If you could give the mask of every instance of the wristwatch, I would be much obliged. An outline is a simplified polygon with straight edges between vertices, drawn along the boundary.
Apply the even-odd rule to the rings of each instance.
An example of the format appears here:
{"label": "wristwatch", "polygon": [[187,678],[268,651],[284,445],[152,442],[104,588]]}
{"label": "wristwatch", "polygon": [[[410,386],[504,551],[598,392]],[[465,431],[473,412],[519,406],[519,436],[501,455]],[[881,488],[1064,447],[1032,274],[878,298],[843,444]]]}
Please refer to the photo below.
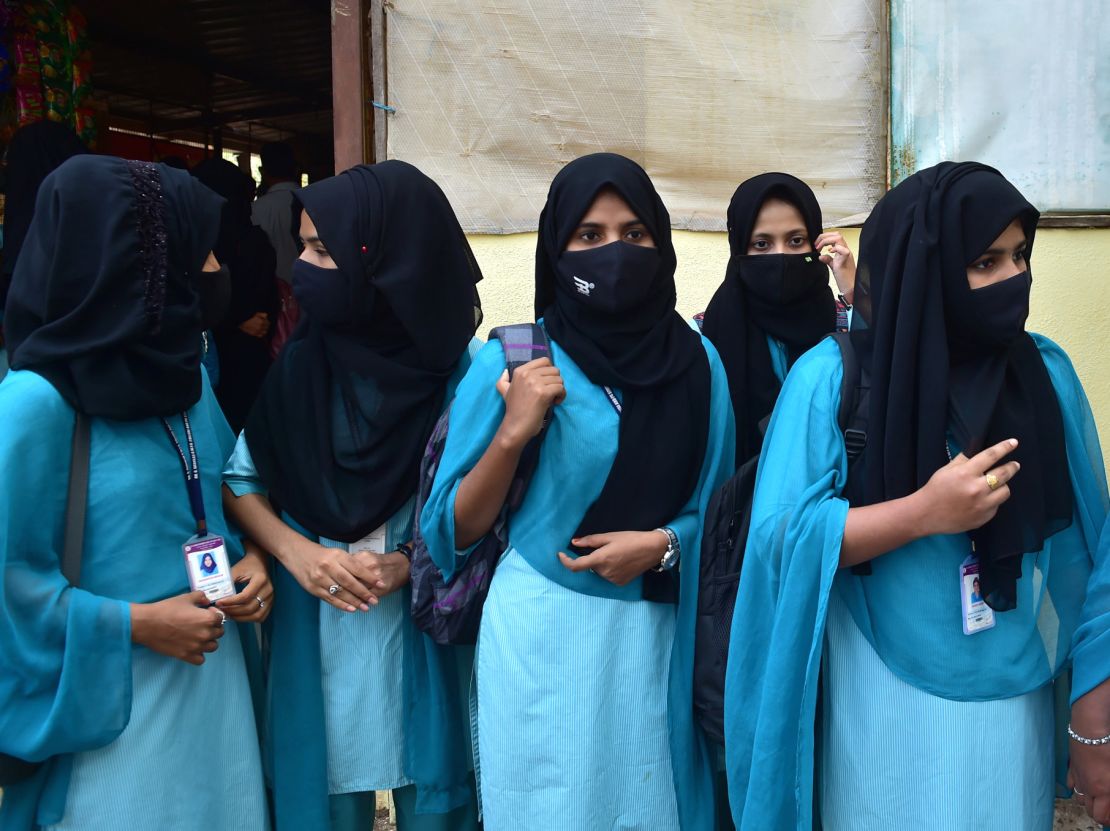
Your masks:
{"label": "wristwatch", "polygon": [[679,540],[674,530],[668,527],[654,529],[666,535],[668,542],[668,546],[661,559],[659,564],[651,570],[658,572],[669,571],[675,567],[679,561],[681,550]]}

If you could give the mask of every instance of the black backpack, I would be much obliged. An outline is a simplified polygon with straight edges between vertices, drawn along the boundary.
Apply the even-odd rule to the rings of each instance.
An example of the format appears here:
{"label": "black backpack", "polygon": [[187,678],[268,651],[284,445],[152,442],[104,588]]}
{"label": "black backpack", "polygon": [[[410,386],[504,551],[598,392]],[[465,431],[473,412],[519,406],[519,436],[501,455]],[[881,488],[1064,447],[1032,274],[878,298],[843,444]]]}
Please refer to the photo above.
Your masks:
{"label": "black backpack", "polygon": [[[483,607],[496,566],[509,543],[509,517],[521,504],[538,460],[540,447],[551,417],[549,411],[539,434],[530,441],[523,452],[503,506],[493,526],[459,565],[450,582],[446,582],[430,555],[420,529],[420,515],[430,493],[448,435],[450,411],[450,407],[438,421],[428,442],[421,464],[415,513],[413,551],[410,568],[411,612],[415,625],[440,645],[476,644]],[[489,340],[498,339],[503,345],[510,379],[517,368],[533,360],[545,357],[552,358],[550,344],[543,329],[536,324],[519,324],[495,328],[490,334]]]}
{"label": "black backpack", "polygon": [[[723,705],[725,676],[733,614],[751,517],[751,511],[759,461],[758,454],[746,462],[711,497],[704,519],[695,640],[693,699],[695,716],[708,738],[720,745],[724,743]],[[866,447],[869,378],[862,372],[848,333],[838,332],[832,336],[839,346],[844,367],[838,423],[844,435],[849,467],[849,490],[857,462]]]}

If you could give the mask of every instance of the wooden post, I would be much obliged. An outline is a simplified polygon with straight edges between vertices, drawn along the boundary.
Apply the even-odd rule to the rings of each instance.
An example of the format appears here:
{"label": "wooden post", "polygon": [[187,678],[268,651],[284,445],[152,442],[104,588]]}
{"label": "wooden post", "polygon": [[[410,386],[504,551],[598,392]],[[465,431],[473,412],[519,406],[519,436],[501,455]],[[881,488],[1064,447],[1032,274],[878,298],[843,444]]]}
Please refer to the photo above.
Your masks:
{"label": "wooden post", "polygon": [[[388,97],[386,59],[386,20],[383,0],[369,0],[369,36],[370,78],[372,93],[372,101],[385,105],[389,104]],[[388,157],[388,111],[374,106],[370,102],[373,161],[385,161]]]}
{"label": "wooden post", "polygon": [[331,24],[334,148],[335,172],[340,172],[367,160],[365,131],[366,119],[365,67],[363,46],[365,42],[363,22],[365,18],[363,7],[366,0],[331,0]]}

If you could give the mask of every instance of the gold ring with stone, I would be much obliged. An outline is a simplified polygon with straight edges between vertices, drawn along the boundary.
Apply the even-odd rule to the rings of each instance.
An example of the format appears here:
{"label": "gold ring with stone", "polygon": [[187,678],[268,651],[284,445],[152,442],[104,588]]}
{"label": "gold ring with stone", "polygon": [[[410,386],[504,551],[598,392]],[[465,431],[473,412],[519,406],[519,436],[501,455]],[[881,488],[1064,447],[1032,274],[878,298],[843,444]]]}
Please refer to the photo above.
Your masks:
{"label": "gold ring with stone", "polygon": [[1001,483],[997,476],[992,473],[987,473],[985,476],[986,482],[991,491],[993,491],[997,489]]}

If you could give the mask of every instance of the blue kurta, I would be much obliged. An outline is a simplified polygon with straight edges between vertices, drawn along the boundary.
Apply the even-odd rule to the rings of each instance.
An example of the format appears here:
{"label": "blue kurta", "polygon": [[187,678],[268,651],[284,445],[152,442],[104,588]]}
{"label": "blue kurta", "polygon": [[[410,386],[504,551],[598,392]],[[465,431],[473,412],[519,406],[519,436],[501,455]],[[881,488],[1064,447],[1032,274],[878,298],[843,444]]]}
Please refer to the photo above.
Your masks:
{"label": "blue kurta", "polygon": [[[700,556],[700,517],[712,492],[729,473],[734,451],[733,418],[723,369],[713,346],[703,339],[713,376],[708,443],[700,483],[682,512],[669,523],[681,540],[683,573],[678,609],[643,601],[641,578],[621,588],[590,572],[571,573],[557,559],[605,483],[617,449],[619,418],[602,387],[594,386],[556,342],[552,344],[554,364],[560,369],[568,397],[554,412],[527,495],[512,521],[509,549],[495,575],[484,610],[479,641],[478,699],[480,790],[486,825],[492,831],[509,828],[677,828],[713,828],[712,764],[692,713],[693,630]],[[504,415],[504,404],[494,385],[504,368],[503,347],[495,341],[484,347],[460,387],[451,412],[451,425],[437,477],[420,521],[432,557],[449,577],[456,566],[454,507],[458,485],[483,454]]]}
{"label": "blue kurta", "polygon": [[[472,648],[440,648],[416,630],[409,613],[410,593],[408,586],[384,598],[368,612],[345,613],[309,595],[279,563],[274,576],[282,593],[272,615],[267,757],[273,772],[278,828],[324,827],[328,813],[327,796],[395,789],[416,783],[419,793],[417,807],[421,812],[441,814],[464,804],[470,797],[465,690],[473,660]],[[253,464],[244,431],[224,472],[224,482],[236,496],[267,491]],[[414,497],[386,522],[386,548],[390,551],[412,539]],[[480,344],[475,339],[447,385],[448,401]],[[328,547],[347,549],[344,543],[315,536],[286,516],[286,522],[310,539]]]}
{"label": "blue kurta", "polygon": [[[199,668],[131,643],[129,604],[154,602],[190,591],[181,546],[195,530],[179,459],[158,418],[129,422],[93,419],[81,587],[70,589],[60,571],[74,412],[45,379],[30,371],[12,371],[0,385],[0,457],[6,485],[0,498],[0,662],[0,750],[31,759],[51,759],[32,780],[6,789],[0,813],[0,829],[25,831],[37,825],[89,831],[125,828],[223,829],[262,831],[268,823],[255,723],[239,634],[229,621],[218,650]],[[220,509],[220,471],[234,439],[205,380],[202,399],[190,410],[210,531],[226,538],[232,563],[242,552]],[[180,418],[170,419],[181,437]]]}
{"label": "blue kurta", "polygon": [[[1016,610],[996,615],[996,627],[967,637],[962,632],[958,569],[970,548],[965,534],[925,538],[873,560],[873,574],[861,577],[837,568],[848,505],[839,495],[846,480],[846,456],[837,420],[842,372],[839,349],[830,338],[796,362],[779,398],[764,447],[733,628],[726,683],[726,736],[730,795],[738,829],[810,829],[813,789],[814,713],[830,595],[843,605],[846,617],[830,638],[830,662],[845,685],[834,690],[833,717],[863,723],[870,715],[848,699],[852,674],[867,671],[867,655],[844,658],[831,651],[867,644],[890,674],[871,674],[876,684],[890,682],[875,691],[897,717],[927,722],[915,725],[915,736],[941,735],[949,726],[929,721],[931,715],[948,712],[941,704],[924,706],[893,682],[951,701],[982,702],[981,709],[966,708],[964,743],[952,743],[940,767],[956,771],[959,761],[975,753],[975,741],[993,741],[992,727],[1027,737],[1024,752],[1004,760],[1041,784],[1037,720],[1045,717],[1041,702],[1014,705],[1012,699],[1041,691],[1064,669],[1093,562],[1098,574],[1109,565],[1094,555],[1096,538],[1106,513],[1106,482],[1092,416],[1080,384],[1065,354],[1048,340],[1035,336],[1060,401],[1076,507],[1074,524],[1049,539],[1043,551],[1025,556]],[[888,788],[882,760],[889,757],[877,744],[869,753],[864,731],[851,731],[851,722],[839,735],[852,736],[867,767],[854,772],[875,793]],[[913,814],[924,822],[941,814],[926,789],[915,795]],[[860,828],[905,826],[904,801],[896,816],[885,815]],[[993,800],[1005,822],[1005,808],[1021,802],[1017,794],[995,793]],[[884,732],[873,740],[907,742],[912,734],[904,730],[895,738]],[[1028,719],[1020,726],[994,722],[1020,712]]]}

